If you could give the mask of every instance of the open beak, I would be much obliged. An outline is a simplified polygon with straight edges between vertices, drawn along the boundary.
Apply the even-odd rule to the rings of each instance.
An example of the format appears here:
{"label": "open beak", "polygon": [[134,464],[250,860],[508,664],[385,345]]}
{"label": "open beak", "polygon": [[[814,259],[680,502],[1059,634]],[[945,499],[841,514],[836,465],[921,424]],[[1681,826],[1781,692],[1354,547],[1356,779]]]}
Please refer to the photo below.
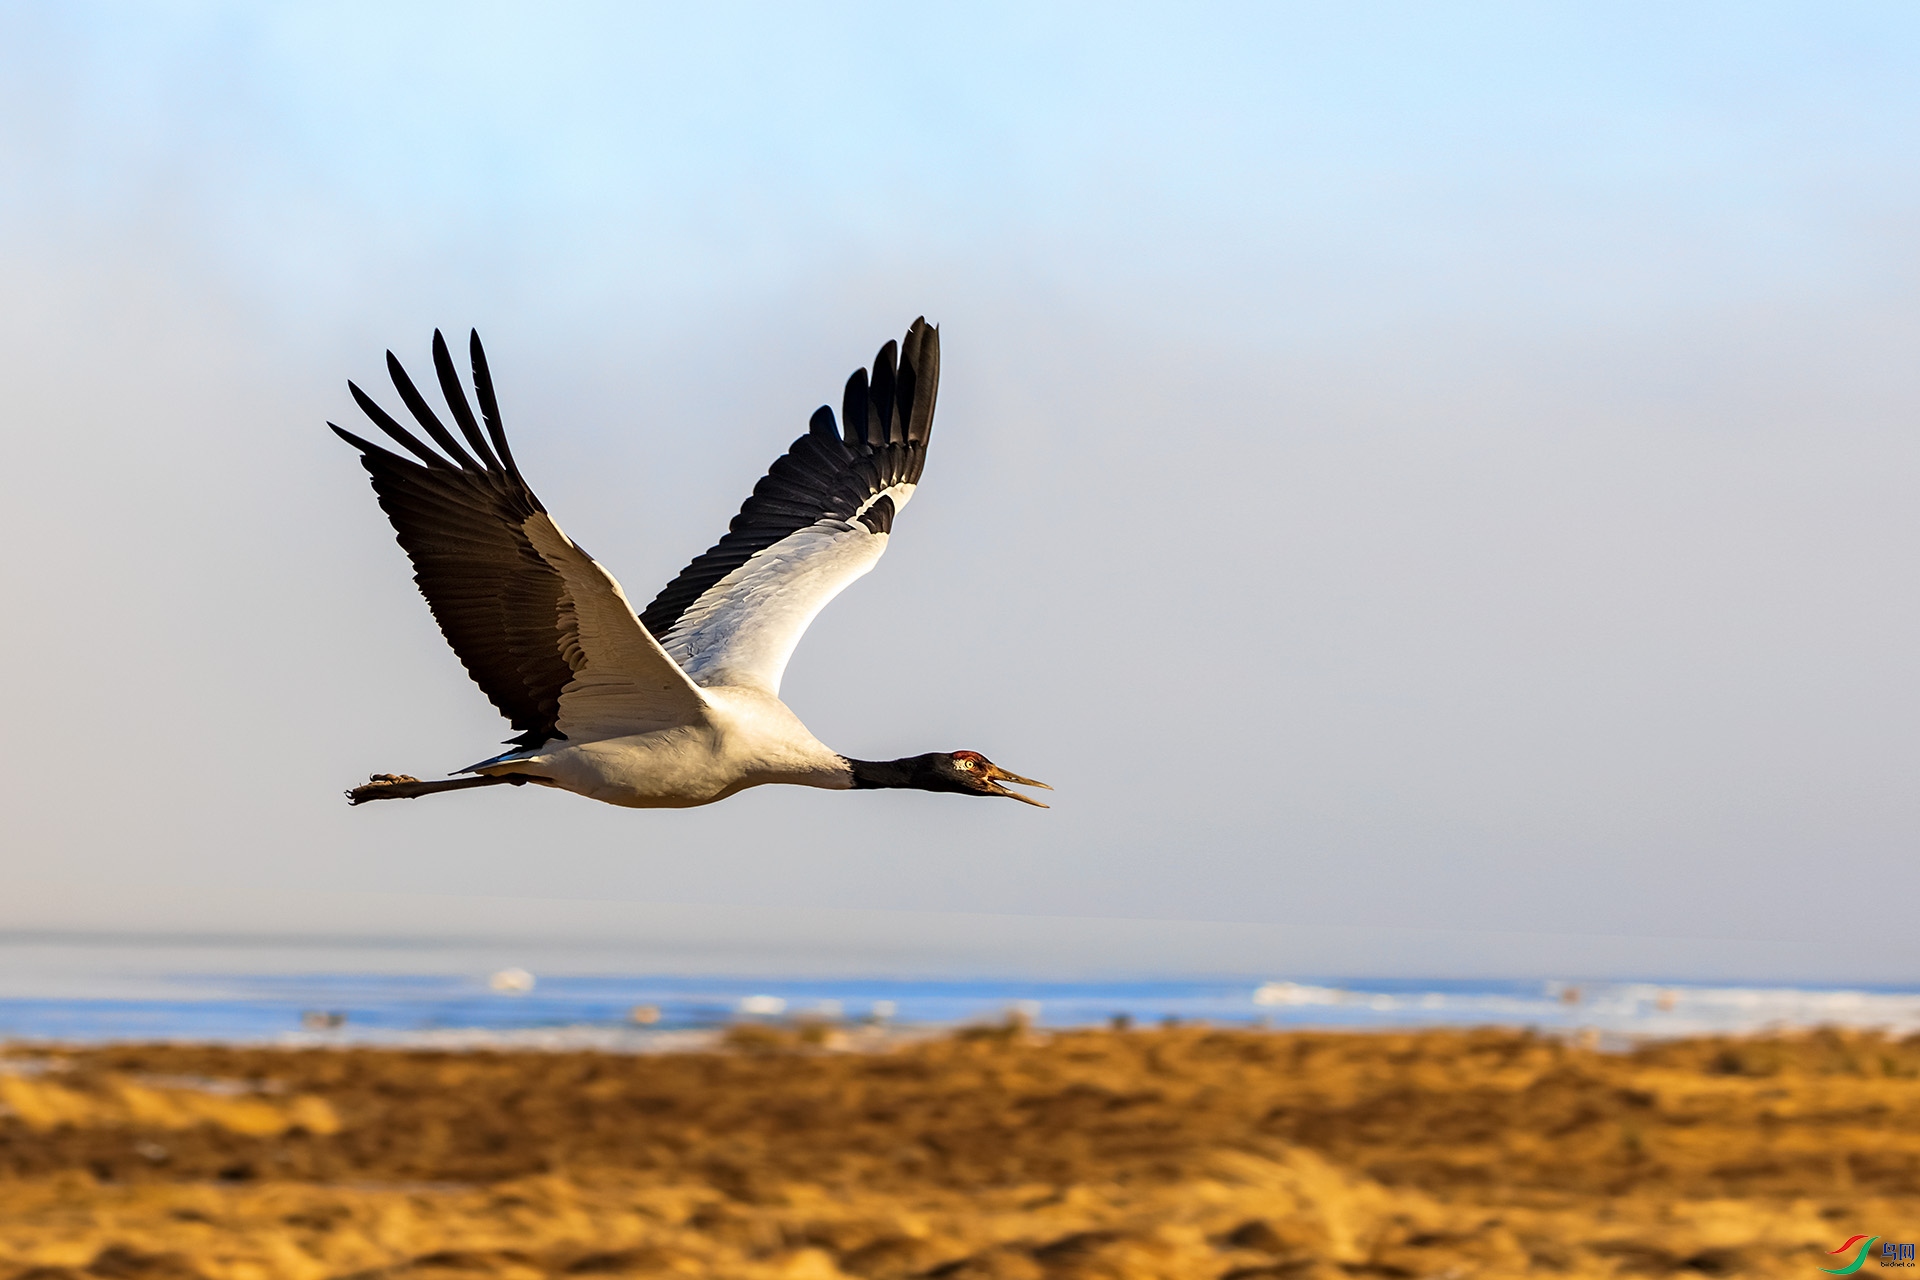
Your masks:
{"label": "open beak", "polygon": [[[1019,785],[1052,790],[1047,784],[1011,773],[993,765],[989,765],[986,776],[991,783],[1009,782]],[[991,794],[1009,797],[1034,806],[1045,808],[1050,807],[1042,802],[1001,786],[995,785],[991,788]]]}

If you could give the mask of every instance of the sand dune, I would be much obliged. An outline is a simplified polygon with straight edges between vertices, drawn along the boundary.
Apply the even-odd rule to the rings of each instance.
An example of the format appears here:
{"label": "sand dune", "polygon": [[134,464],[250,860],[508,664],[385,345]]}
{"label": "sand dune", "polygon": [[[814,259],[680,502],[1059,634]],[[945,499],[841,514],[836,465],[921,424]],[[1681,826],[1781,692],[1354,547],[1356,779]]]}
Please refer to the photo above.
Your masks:
{"label": "sand dune", "polygon": [[646,1056],[135,1046],[55,1053],[20,1047],[0,1061],[0,1277],[407,1277],[668,1276],[984,1280],[1568,1275],[1815,1275],[1837,1244],[1860,1231],[1903,1240],[1920,1220],[1920,1044],[1830,1032],[1775,1040],[1677,1042],[1615,1056],[1515,1033],[1267,1034],[1188,1029],[1034,1036],[1013,1027],[850,1054],[761,1033],[723,1052]]}

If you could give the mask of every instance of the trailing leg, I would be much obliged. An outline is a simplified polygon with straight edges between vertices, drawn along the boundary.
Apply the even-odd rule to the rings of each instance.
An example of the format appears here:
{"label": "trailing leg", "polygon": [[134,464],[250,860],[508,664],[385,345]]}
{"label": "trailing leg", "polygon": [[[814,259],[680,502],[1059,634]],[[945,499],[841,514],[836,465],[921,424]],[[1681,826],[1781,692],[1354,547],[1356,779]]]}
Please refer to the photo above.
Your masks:
{"label": "trailing leg", "polygon": [[539,780],[526,774],[477,775],[443,780],[425,781],[406,775],[376,774],[370,776],[369,782],[345,792],[351,806],[374,800],[393,798],[409,798],[442,792],[505,784],[518,786]]}

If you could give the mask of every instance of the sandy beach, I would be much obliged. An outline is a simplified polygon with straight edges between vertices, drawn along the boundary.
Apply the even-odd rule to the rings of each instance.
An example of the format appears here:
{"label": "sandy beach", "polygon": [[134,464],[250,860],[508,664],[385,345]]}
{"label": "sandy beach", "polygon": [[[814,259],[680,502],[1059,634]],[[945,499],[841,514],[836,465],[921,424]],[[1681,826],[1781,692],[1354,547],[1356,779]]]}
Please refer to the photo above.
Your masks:
{"label": "sandy beach", "polygon": [[1199,1028],[1037,1034],[1010,1026],[848,1053],[820,1034],[754,1031],[710,1052],[645,1055],[129,1046],[60,1051],[16,1045],[0,1056],[0,1278],[190,1278],[664,1276],[988,1280],[1148,1277],[1265,1278],[1815,1274],[1856,1233],[1904,1241],[1920,1233],[1920,1043],[1849,1033],[1672,1042],[1616,1054],[1511,1031],[1356,1034],[1222,1032]]}

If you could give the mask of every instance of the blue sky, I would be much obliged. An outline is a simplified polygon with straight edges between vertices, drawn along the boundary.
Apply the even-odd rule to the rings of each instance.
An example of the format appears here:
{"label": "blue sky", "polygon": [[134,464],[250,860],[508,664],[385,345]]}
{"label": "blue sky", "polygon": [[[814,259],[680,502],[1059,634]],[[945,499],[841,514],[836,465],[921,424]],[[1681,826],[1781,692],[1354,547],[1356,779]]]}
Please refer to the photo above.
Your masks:
{"label": "blue sky", "polygon": [[[1916,885],[1916,539],[1920,17],[1896,5],[1311,5],[897,9],[876,7],[22,6],[0,10],[0,349],[16,457],[0,480],[11,544],[0,655],[20,675],[1,784],[14,876],[106,886],[584,898],[826,910],[1015,913],[1402,929],[1381,957],[1403,970],[1473,963],[1464,937],[1527,932],[1533,951],[1499,964],[1552,968],[1551,935],[1763,940],[1778,970],[1884,976],[1909,970],[1920,945],[1848,924],[1861,892],[1902,900]],[[854,366],[919,313],[944,325],[942,425],[927,482],[884,565],[823,615],[789,672],[788,698],[827,742],[856,755],[971,747],[1062,788],[1050,814],[924,798],[749,794],[705,813],[642,816],[515,792],[348,814],[336,793],[368,770],[446,771],[483,756],[504,732],[442,646],[352,460],[320,427],[355,415],[343,382],[378,385],[384,348],[422,364],[433,327],[484,332],[519,453],[551,509],[642,598],[715,537],[756,476]]]}
{"label": "blue sky", "polygon": [[[1915,144],[1913,19],[1896,7],[1263,5],[1174,11],[1062,7],[933,13],[836,6],[660,12],[641,6],[559,6],[547,11],[423,6],[154,7],[135,14],[74,5],[14,9],[10,149],[37,181],[16,191],[17,211],[108,234],[141,220],[269,294],[352,307],[372,277],[453,269],[522,306],[650,309],[801,281],[820,268],[952,270],[987,259],[1140,311],[1229,313],[1241,325],[1377,326],[1380,310],[1457,313],[1464,301],[1617,318],[1657,287],[1749,293],[1830,280],[1913,182],[1893,159]],[[1274,306],[1289,289],[1315,305]]]}

